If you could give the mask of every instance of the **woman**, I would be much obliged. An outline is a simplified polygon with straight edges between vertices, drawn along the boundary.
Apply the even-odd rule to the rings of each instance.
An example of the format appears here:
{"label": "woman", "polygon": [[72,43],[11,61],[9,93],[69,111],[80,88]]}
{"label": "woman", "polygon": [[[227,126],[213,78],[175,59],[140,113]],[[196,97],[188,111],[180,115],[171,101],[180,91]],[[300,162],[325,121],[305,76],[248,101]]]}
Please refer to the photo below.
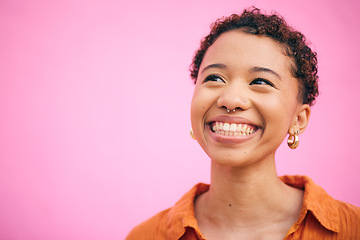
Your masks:
{"label": "woman", "polygon": [[299,135],[305,130],[310,116],[310,107],[318,94],[316,54],[308,47],[302,34],[289,27],[282,18],[276,15],[264,15],[258,9],[246,10],[240,15],[234,15],[216,22],[208,36],[204,38],[191,66],[191,75],[195,82],[195,89],[191,106],[192,135],[211,159],[211,185],[199,184],[182,197],[175,206],[160,213],[138,226],[128,235],[127,239],[360,239],[360,209],[349,204],[332,199],[325,191],[305,176],[286,176],[279,178],[276,173],[275,162],[275,152],[287,134],[289,147],[295,149],[299,143]]}

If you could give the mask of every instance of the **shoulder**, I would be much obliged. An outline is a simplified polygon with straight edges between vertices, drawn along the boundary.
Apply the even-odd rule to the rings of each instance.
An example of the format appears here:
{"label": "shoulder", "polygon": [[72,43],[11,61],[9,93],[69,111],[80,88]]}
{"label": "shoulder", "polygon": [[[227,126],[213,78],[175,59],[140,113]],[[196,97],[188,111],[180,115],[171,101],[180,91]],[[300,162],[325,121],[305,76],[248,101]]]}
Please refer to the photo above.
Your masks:
{"label": "shoulder", "polygon": [[353,218],[355,220],[360,221],[360,207],[355,206],[349,203],[337,200],[339,212],[340,216]]}
{"label": "shoulder", "polygon": [[338,210],[340,221],[339,229],[339,233],[343,233],[347,236],[350,236],[349,237],[345,239],[351,239],[351,236],[360,236],[360,208],[351,204],[341,201],[337,200],[338,206]]}
{"label": "shoulder", "polygon": [[306,222],[303,234],[309,237],[306,239],[313,239],[314,234],[321,234],[318,236],[336,236],[336,239],[357,239],[360,234],[360,208],[358,207],[342,201],[336,200],[329,195],[325,190],[315,183],[307,176],[284,176],[280,179],[291,186],[304,190],[303,203],[303,207],[299,219],[305,219],[304,222]]}
{"label": "shoulder", "polygon": [[181,198],[174,206],[163,211],[157,214],[134,228],[127,236],[126,240],[152,240],[179,239],[185,232],[187,228],[191,227],[195,229],[197,226],[195,217],[194,204],[194,200],[196,197],[209,189],[209,185],[200,183],[196,185]]}
{"label": "shoulder", "polygon": [[138,240],[147,239],[145,240],[157,239],[161,240],[163,239],[167,239],[167,231],[166,233],[167,225],[167,221],[171,208],[169,208],[155,215],[137,226],[130,232],[126,238],[126,240]]}

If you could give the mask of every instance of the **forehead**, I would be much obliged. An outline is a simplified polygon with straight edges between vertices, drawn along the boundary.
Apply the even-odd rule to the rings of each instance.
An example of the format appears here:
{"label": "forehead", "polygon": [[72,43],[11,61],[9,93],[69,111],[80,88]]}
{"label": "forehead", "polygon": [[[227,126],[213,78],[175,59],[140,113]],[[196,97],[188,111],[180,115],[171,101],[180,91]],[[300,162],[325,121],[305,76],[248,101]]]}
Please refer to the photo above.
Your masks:
{"label": "forehead", "polygon": [[241,30],[234,30],[221,34],[218,38],[209,48],[205,54],[201,65],[200,70],[207,65],[212,64],[221,63],[239,70],[244,68],[257,66],[269,68],[282,74],[290,74],[291,70],[292,59],[284,54],[284,47],[276,41],[266,36],[260,36],[242,32]]}

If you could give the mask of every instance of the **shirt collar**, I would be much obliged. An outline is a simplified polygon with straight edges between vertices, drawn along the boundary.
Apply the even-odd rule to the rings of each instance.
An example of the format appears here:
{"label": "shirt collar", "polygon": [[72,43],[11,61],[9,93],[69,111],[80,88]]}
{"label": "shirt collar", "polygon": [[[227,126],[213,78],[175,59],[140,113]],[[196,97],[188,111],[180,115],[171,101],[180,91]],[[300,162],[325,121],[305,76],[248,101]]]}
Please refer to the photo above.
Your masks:
{"label": "shirt collar", "polygon": [[190,227],[194,229],[198,236],[202,236],[201,235],[195,216],[194,203],[195,198],[205,192],[209,190],[209,184],[199,183],[196,185],[179,200],[171,210],[169,217],[168,224],[168,228],[171,239],[179,239],[185,233],[186,229]]}
{"label": "shirt collar", "polygon": [[[294,226],[299,226],[309,212],[314,216],[321,225],[327,229],[335,232],[339,232],[340,219],[338,207],[338,203],[319,186],[312,181],[308,176],[283,176],[279,178],[285,183],[293,187],[304,190],[303,205],[297,222]],[[195,216],[194,205],[194,201],[197,196],[209,190],[209,184],[200,183],[196,185],[179,200],[171,210],[168,221],[168,228],[171,239],[178,239],[183,236],[187,228],[193,228],[199,237],[201,235]]]}
{"label": "shirt collar", "polygon": [[340,224],[339,207],[337,201],[325,192],[325,190],[313,182],[309,177],[305,176],[284,176],[279,178],[285,183],[291,186],[304,190],[303,205],[296,225],[300,225],[300,224],[304,219],[306,215],[309,212],[314,216],[321,225],[327,229],[335,232],[339,232]]}

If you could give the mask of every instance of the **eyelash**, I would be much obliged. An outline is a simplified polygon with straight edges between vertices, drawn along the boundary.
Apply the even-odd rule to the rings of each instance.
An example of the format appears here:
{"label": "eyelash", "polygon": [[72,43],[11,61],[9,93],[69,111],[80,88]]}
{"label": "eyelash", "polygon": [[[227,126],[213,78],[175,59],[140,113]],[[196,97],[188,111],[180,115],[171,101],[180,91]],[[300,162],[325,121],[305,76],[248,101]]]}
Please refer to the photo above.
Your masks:
{"label": "eyelash", "polygon": [[[211,75],[207,76],[203,82],[205,83],[206,82],[212,81],[217,82],[221,82],[225,83],[225,81],[220,77],[216,75]],[[213,79],[218,79],[221,81],[217,81]]]}
{"label": "eyelash", "polygon": [[[261,78],[257,78],[253,80],[250,84],[251,85],[268,85],[272,87],[275,87],[275,85],[271,82],[268,80]],[[220,82],[225,83],[225,82],[220,76],[212,74],[212,75],[207,76],[203,82],[206,83],[204,82],[209,82],[211,81],[216,82]],[[256,82],[257,82],[260,81],[264,82],[264,84],[256,84]],[[214,80],[217,79],[219,80]]]}
{"label": "eyelash", "polygon": [[[274,84],[267,80],[262,78],[257,78],[253,80],[250,84],[250,85],[254,85],[256,81],[261,81],[265,83],[267,85],[271,85],[269,86],[275,87]],[[261,83],[260,85],[262,85]]]}

